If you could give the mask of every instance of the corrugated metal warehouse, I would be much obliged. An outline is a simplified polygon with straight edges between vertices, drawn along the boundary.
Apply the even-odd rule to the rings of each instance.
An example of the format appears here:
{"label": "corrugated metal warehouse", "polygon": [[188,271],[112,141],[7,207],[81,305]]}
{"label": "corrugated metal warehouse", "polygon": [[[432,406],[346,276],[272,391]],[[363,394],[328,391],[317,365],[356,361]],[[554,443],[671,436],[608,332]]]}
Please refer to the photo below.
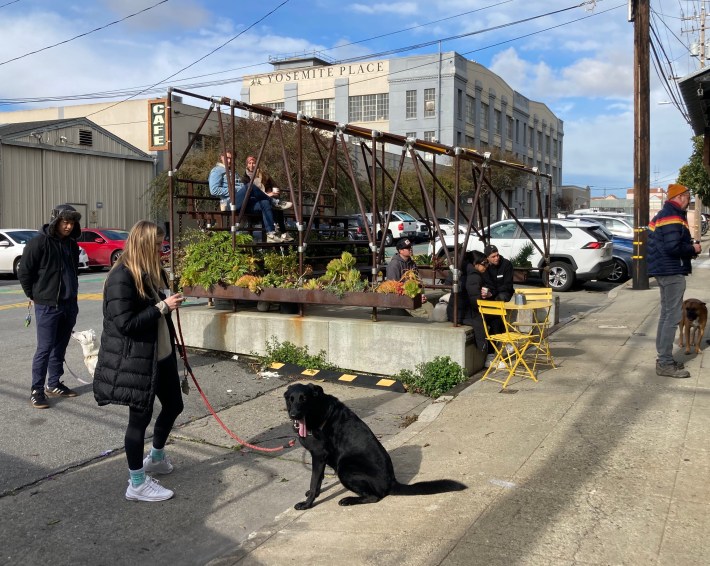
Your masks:
{"label": "corrugated metal warehouse", "polygon": [[82,226],[123,228],[128,229],[138,220],[149,218],[150,205],[149,186],[154,174],[154,161],[152,157],[85,118],[76,118],[0,125],[0,226],[4,228],[37,228],[48,221],[50,211],[56,204],[69,203],[82,213]]}

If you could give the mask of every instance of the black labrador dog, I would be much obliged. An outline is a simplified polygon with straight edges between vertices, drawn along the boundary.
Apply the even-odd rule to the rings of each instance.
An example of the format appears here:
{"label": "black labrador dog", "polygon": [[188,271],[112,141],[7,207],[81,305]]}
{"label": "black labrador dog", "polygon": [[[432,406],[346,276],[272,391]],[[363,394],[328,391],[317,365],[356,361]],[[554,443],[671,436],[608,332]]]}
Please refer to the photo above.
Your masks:
{"label": "black labrador dog", "polygon": [[306,494],[307,500],[295,504],[295,509],[300,510],[311,508],[321,489],[326,464],[334,469],[343,485],[359,496],[342,498],[338,503],[343,506],[376,502],[388,495],[425,495],[466,489],[465,484],[452,480],[439,480],[420,482],[409,485],[399,483],[395,476],[390,456],[368,426],[351,410],[334,396],[326,394],[320,386],[312,384],[296,384],[289,385],[284,395],[289,418],[293,419],[300,443],[310,452],[312,459],[312,472],[309,490]]}

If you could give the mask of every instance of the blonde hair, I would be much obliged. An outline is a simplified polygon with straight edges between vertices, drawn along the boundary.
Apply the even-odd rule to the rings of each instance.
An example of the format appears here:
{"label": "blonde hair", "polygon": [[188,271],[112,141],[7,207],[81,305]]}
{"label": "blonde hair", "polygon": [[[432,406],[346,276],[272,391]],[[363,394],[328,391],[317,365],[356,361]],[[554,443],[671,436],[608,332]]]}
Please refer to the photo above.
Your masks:
{"label": "blonde hair", "polygon": [[156,244],[164,239],[165,231],[152,221],[141,220],[133,226],[126,241],[123,253],[113,266],[112,270],[123,264],[133,276],[139,295],[144,299],[152,296],[151,290],[146,289],[146,282],[156,291],[162,288],[167,280],[165,273],[160,262],[160,257],[156,250]]}

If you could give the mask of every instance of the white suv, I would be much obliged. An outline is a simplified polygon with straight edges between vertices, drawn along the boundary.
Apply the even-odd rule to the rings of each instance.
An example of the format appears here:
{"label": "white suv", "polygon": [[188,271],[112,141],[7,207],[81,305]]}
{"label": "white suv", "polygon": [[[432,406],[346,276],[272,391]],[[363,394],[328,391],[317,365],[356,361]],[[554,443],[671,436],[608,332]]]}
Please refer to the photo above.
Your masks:
{"label": "white suv", "polygon": [[[550,250],[550,286],[556,291],[568,291],[576,281],[602,280],[610,275],[614,266],[612,254],[613,243],[598,225],[583,220],[565,219],[553,219],[549,222],[551,227]],[[509,219],[494,223],[490,227],[490,243],[496,246],[502,256],[508,259],[514,257],[529,240],[515,220]],[[524,227],[539,247],[543,250],[542,233],[539,219],[519,219],[520,224]],[[483,251],[484,243],[472,231],[466,249]],[[535,248],[530,260],[536,269],[544,267],[543,255]],[[429,253],[433,252],[439,256],[443,256],[442,243],[437,240],[433,249],[430,244]],[[446,247],[453,250],[454,236],[444,236]],[[463,236],[459,236],[459,244],[463,243]]]}

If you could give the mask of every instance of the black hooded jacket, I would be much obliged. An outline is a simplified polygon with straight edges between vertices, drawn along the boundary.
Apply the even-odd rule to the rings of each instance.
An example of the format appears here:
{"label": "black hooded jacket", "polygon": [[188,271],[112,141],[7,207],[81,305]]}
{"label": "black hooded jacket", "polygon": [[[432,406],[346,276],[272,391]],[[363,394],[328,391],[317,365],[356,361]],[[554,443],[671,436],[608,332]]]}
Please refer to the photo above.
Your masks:
{"label": "black hooded jacket", "polygon": [[72,258],[73,270],[72,276],[75,280],[75,288],[78,288],[79,247],[76,241],[81,232],[80,224],[77,220],[70,235],[64,239],[60,239],[56,234],[56,226],[60,216],[58,216],[43,226],[38,235],[30,240],[25,246],[18,271],[18,279],[26,296],[37,304],[56,306],[59,301],[63,271],[66,265],[63,259],[62,246],[68,246]]}

